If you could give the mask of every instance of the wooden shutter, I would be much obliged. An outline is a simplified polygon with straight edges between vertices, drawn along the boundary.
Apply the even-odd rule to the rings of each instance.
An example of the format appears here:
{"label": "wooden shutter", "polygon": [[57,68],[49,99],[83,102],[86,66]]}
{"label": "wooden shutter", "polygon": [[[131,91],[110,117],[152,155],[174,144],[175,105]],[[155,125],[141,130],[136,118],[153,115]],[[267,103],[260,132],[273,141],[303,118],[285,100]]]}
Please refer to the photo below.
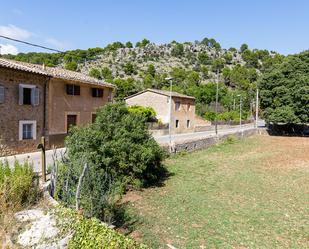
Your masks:
{"label": "wooden shutter", "polygon": [[31,92],[31,104],[35,106],[39,105],[39,89],[37,88],[33,88]]}
{"label": "wooden shutter", "polygon": [[4,93],[5,89],[3,86],[0,86],[0,103],[4,103],[5,97]]}
{"label": "wooden shutter", "polygon": [[19,105],[23,105],[23,86],[21,85],[19,85]]}

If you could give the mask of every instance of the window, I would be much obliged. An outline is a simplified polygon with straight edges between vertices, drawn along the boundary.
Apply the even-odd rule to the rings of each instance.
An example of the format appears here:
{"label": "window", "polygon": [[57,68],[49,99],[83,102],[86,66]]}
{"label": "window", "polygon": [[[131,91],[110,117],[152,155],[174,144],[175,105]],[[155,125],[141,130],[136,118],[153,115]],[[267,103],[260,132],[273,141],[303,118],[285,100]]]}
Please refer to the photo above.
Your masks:
{"label": "window", "polygon": [[23,140],[28,139],[33,139],[33,124],[23,124],[23,134],[22,136]]}
{"label": "window", "polygon": [[80,87],[79,85],[67,84],[66,87],[66,91],[67,95],[80,95]]}
{"label": "window", "polygon": [[190,120],[187,120],[187,128],[191,127],[190,126]]}
{"label": "window", "polygon": [[179,120],[176,120],[176,128],[180,127],[179,126]]}
{"label": "window", "polygon": [[113,98],[112,94],[112,91],[114,90],[110,89],[109,88],[108,101],[108,102],[112,102],[112,96]]}
{"label": "window", "polygon": [[30,120],[21,120],[23,121],[19,121],[19,140],[36,140],[36,121]]}
{"label": "window", "polygon": [[24,88],[23,91],[23,104],[26,105],[31,105],[31,91],[33,91],[29,88]]}
{"label": "window", "polygon": [[5,99],[5,95],[4,94],[5,88],[2,86],[0,86],[0,104],[4,103]]}
{"label": "window", "polygon": [[180,110],[180,102],[178,101],[176,102],[175,103],[175,109],[176,111]]}
{"label": "window", "polygon": [[103,92],[104,94],[103,89],[97,88],[92,88],[92,97],[98,97],[102,98],[103,96]]}
{"label": "window", "polygon": [[67,133],[69,133],[69,131],[72,126],[76,126],[77,124],[77,116],[75,113],[74,115],[70,114],[71,115],[67,115]]}
{"label": "window", "polygon": [[20,84],[19,87],[19,104],[22,105],[32,105],[34,106],[39,105],[39,88],[33,85]]}
{"label": "window", "polygon": [[92,116],[92,123],[94,123],[96,119],[96,114],[93,113]]}

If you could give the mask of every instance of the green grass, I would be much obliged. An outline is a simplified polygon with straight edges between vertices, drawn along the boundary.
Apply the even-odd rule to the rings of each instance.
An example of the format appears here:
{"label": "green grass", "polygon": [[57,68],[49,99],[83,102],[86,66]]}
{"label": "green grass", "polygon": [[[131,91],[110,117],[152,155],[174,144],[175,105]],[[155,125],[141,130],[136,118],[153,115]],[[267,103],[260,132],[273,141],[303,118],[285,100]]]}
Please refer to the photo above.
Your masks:
{"label": "green grass", "polygon": [[178,248],[309,248],[309,141],[298,138],[281,138],[262,136],[257,136],[232,144],[225,144],[205,150],[178,156],[168,159],[166,163],[171,176],[162,187],[156,187],[135,193],[141,197],[136,201],[130,203],[129,213],[138,220],[133,229],[142,237],[142,241],[152,248],[167,248],[165,244],[170,244]]}

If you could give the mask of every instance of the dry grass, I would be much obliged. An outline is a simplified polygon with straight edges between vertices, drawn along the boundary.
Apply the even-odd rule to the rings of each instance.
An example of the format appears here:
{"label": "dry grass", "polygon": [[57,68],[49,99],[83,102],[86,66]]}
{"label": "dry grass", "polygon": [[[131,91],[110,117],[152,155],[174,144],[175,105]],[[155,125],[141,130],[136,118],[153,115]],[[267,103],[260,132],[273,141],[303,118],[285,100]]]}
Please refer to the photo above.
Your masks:
{"label": "dry grass", "polygon": [[171,244],[177,248],[309,248],[309,138],[256,136],[233,144],[216,146],[210,149],[175,157],[167,160],[168,169],[174,175],[165,182],[165,186],[147,189],[141,192],[128,193],[127,200],[131,201],[130,208],[131,215],[136,217],[138,221],[134,226],[135,232],[142,241],[154,248],[166,248],[166,244]]}

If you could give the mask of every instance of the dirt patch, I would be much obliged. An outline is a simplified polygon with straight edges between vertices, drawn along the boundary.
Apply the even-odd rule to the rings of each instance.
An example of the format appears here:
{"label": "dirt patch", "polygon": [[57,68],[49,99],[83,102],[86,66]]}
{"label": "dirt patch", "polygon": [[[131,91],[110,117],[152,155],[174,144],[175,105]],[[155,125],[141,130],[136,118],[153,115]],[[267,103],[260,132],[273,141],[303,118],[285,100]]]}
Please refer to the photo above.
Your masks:
{"label": "dirt patch", "polygon": [[126,193],[121,200],[120,204],[124,204],[137,202],[138,201],[142,199],[142,196],[137,193],[139,192],[135,191],[130,191]]}

